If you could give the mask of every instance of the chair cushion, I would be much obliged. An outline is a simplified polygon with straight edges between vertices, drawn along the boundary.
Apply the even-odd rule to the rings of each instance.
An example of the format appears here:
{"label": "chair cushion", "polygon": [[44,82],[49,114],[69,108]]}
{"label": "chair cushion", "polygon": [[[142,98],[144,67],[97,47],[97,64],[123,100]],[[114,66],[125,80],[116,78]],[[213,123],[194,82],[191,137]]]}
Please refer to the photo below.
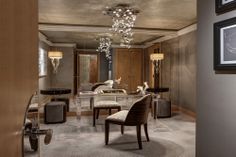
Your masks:
{"label": "chair cushion", "polygon": [[97,107],[105,107],[103,108],[110,107],[119,107],[120,106],[118,102],[114,101],[97,101],[94,105],[95,109]]}
{"label": "chair cushion", "polygon": [[120,111],[107,117],[106,120],[113,121],[124,122],[127,116],[128,112],[128,110],[123,110],[121,111]]}

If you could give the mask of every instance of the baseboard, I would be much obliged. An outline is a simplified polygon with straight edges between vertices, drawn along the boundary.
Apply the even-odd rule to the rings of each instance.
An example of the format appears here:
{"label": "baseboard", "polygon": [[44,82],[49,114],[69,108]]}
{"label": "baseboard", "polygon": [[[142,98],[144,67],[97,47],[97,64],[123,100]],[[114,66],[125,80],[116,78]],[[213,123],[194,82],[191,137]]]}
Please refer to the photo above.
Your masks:
{"label": "baseboard", "polygon": [[172,112],[181,112],[194,118],[196,118],[196,113],[192,111],[181,106],[173,105],[173,103],[171,108]]}

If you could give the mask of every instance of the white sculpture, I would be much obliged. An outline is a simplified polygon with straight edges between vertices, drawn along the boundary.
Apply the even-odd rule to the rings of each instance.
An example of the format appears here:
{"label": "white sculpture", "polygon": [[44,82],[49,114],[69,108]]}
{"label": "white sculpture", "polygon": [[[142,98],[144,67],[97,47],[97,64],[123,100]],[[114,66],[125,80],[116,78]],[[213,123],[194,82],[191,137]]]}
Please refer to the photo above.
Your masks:
{"label": "white sculpture", "polygon": [[146,91],[149,87],[148,83],[146,82],[144,82],[144,85],[143,90]]}
{"label": "white sculpture", "polygon": [[112,89],[114,82],[118,84],[120,84],[121,80],[121,76],[119,79],[115,79],[114,81],[112,80],[108,80],[103,83],[107,84],[110,88],[111,87]]}

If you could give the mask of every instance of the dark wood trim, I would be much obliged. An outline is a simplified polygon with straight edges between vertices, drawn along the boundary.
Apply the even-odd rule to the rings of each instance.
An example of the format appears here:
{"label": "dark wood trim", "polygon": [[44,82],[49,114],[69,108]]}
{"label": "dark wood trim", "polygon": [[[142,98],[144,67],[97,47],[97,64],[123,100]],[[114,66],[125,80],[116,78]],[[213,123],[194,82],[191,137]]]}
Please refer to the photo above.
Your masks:
{"label": "dark wood trim", "polygon": [[236,23],[236,17],[215,23],[214,24],[214,70],[219,70],[223,71],[232,70],[236,70],[236,64],[221,64],[221,55],[220,57],[221,51],[221,29],[228,26],[235,25]]}
{"label": "dark wood trim", "polygon": [[78,56],[79,54],[92,55],[98,55],[100,53],[96,52],[96,50],[92,51],[78,51]]}
{"label": "dark wood trim", "polygon": [[196,119],[196,113],[192,111],[181,106],[173,105],[172,103],[171,108],[172,112],[180,112],[185,114],[195,119]]}
{"label": "dark wood trim", "polygon": [[236,0],[233,1],[223,5],[222,2],[222,0],[215,0],[215,12],[218,14],[220,14],[231,11],[235,9],[236,9]]}

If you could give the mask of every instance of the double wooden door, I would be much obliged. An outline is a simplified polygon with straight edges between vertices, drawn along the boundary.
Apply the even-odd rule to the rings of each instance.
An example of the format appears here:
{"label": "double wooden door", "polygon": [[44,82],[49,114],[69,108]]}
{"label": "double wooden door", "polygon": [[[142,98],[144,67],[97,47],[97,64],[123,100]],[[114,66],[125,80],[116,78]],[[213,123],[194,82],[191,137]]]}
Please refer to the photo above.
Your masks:
{"label": "double wooden door", "polygon": [[127,88],[128,91],[135,91],[139,85],[143,85],[143,49],[116,49],[115,52],[115,60],[114,64],[115,74],[115,78],[122,78],[121,83],[123,85]]}

